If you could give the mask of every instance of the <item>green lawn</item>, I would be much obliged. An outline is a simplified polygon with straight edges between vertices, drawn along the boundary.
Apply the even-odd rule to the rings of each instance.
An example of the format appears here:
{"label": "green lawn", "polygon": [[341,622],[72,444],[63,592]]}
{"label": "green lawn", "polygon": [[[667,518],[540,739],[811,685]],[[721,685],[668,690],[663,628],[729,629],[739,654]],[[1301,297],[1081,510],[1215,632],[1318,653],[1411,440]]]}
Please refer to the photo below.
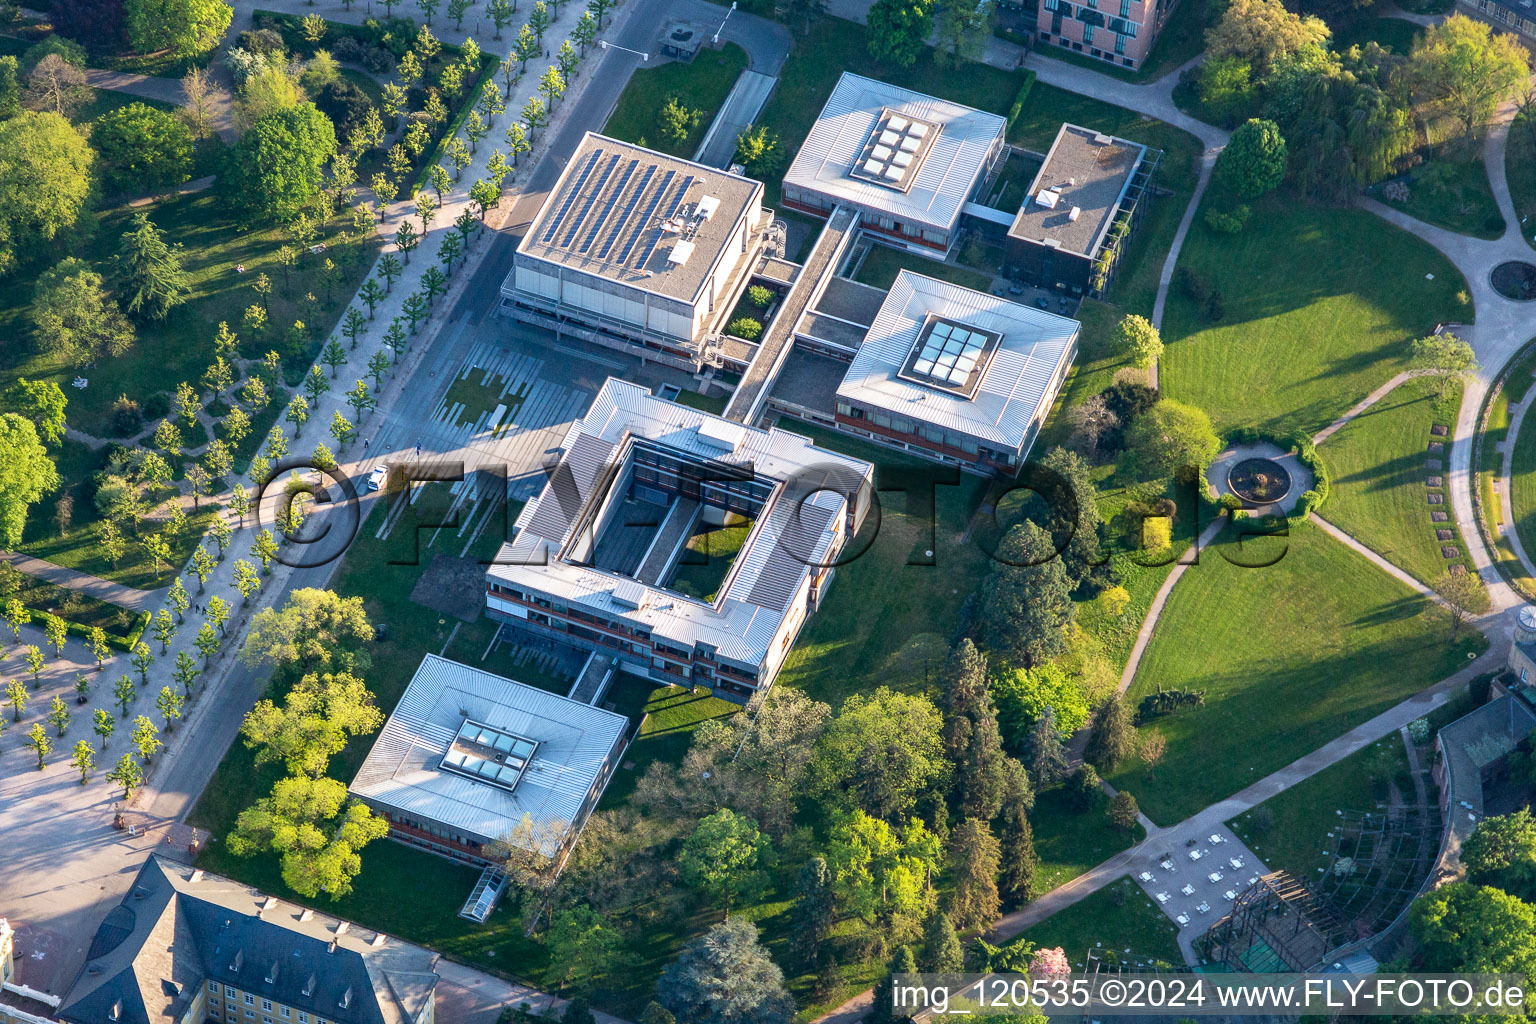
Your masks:
{"label": "green lawn", "polygon": [[688,541],[669,587],[686,595],[713,602],[733,563],[750,533],[754,521],[730,512],[723,526],[708,525],[701,521]]}
{"label": "green lawn", "polygon": [[1452,265],[1433,248],[1364,210],[1321,207],[1278,194],[1256,202],[1247,228],[1238,235],[1217,235],[1197,222],[1182,247],[1179,266],[1197,274],[1223,295],[1225,316],[1214,324],[1180,288],[1171,289],[1163,327],[1162,383],[1165,396],[1203,407],[1220,431],[1246,425],[1281,432],[1296,428],[1313,432],[1326,426],[1381,382],[1407,365],[1408,341],[1425,334],[1439,321],[1469,321],[1473,311],[1457,299],[1466,284]]}
{"label": "green lawn", "polygon": [[1511,197],[1518,215],[1520,232],[1528,244],[1536,249],[1536,194],[1536,117],[1525,114],[1517,117],[1511,127],[1505,162],[1505,171]]}
{"label": "green lawn", "polygon": [[[1439,403],[1434,384],[1416,380],[1403,384],[1324,442],[1320,450],[1332,473],[1332,491],[1327,505],[1321,510],[1324,517],[1423,582],[1432,583],[1453,563],[1471,567],[1455,521],[1432,524],[1426,497],[1429,493],[1447,494],[1445,488],[1427,488],[1425,479],[1432,474],[1446,478],[1449,461],[1448,450],[1432,456],[1428,451],[1432,424],[1453,425],[1460,402],[1460,387]],[[1447,561],[1440,550],[1443,544],[1455,544],[1464,552],[1461,558]],[[1451,529],[1454,538],[1443,542],[1434,537],[1436,529]],[[1426,458],[1439,458],[1441,470],[1427,470]]]}
{"label": "green lawn", "polygon": [[1082,967],[1088,950],[1098,950],[1102,957],[1114,956],[1129,964],[1158,961],[1181,966],[1184,960],[1177,944],[1178,929],[1152,902],[1130,877],[1126,876],[1045,919],[1020,935],[1016,941],[1032,943],[1036,948],[1062,948],[1075,968]]}
{"label": "green lawn", "polygon": [[1154,726],[1168,739],[1167,754],[1152,776],[1140,762],[1127,764],[1109,779],[1117,788],[1131,790],[1151,819],[1167,826],[1263,777],[1461,668],[1469,655],[1487,647],[1482,635],[1466,629],[1453,645],[1445,616],[1426,600],[1318,530],[1300,528],[1287,539],[1239,540],[1229,527],[1175,586],[1128,695],[1135,701],[1161,688],[1204,691],[1205,704],[1157,719]]}
{"label": "green lawn", "polygon": [[[836,708],[847,696],[882,685],[909,692],[923,691],[945,655],[965,600],[979,585],[991,563],[977,544],[959,539],[989,486],[985,479],[959,474],[958,485],[940,483],[930,490],[915,485],[908,491],[886,490],[879,493],[881,515],[870,513],[860,534],[846,548],[843,557],[864,553],[839,567],[822,606],[804,627],[781,672],[779,685],[793,685]],[[810,436],[816,444],[870,461],[877,466],[876,487],[906,487],[909,480],[953,480],[956,471],[799,422],[785,424],[787,429]],[[920,562],[935,541],[933,564],[908,564],[909,559]],[[933,524],[932,541],[925,528]]]}
{"label": "green lawn", "polygon": [[1414,40],[1420,30],[1420,26],[1406,19],[1387,16],[1366,18],[1340,28],[1333,35],[1333,46],[1341,51],[1355,45],[1363,46],[1371,41],[1401,56],[1406,56],[1411,49]]}
{"label": "green lawn", "polygon": [[1515,530],[1528,556],[1536,551],[1536,419],[1528,415],[1519,434],[1516,438],[1511,467],[1510,496]]}
{"label": "green lawn", "polygon": [[1035,889],[1041,893],[1056,888],[1144,838],[1145,830],[1139,825],[1131,832],[1120,830],[1109,823],[1106,816],[1107,795],[1092,808],[1080,811],[1074,807],[1065,788],[1059,787],[1037,794],[1035,806],[1030,815],[1036,850],[1041,862]]}
{"label": "green lawn", "polygon": [[901,270],[906,269],[925,276],[958,284],[979,291],[988,292],[992,277],[970,267],[936,261],[913,253],[899,251],[889,246],[874,244],[854,277],[858,282],[888,291]]}
{"label": "green lawn", "polygon": [[637,677],[622,675],[614,682],[609,698],[621,711],[634,717],[645,717],[639,733],[625,755],[624,763],[634,765],[615,772],[599,806],[609,809],[625,803],[633,791],[635,783],[653,760],[680,763],[692,740],[692,732],[699,724],[710,719],[727,717],[741,710],[738,705],[713,697],[703,691],[693,691],[677,686],[657,687]]}
{"label": "green lawn", "polygon": [[1415,797],[1405,749],[1399,734],[1394,733],[1262,803],[1258,807],[1226,823],[1271,870],[1286,870],[1299,880],[1317,882],[1320,867],[1328,865],[1333,844],[1332,833],[1339,821],[1339,810],[1348,814],[1377,812],[1386,808],[1391,785],[1395,783],[1402,798],[1411,803]]}
{"label": "green lawn", "polygon": [[[657,67],[635,71],[603,129],[604,134],[685,158],[691,158],[738,77],[748,64],[747,53],[734,43],[726,43],[720,50],[702,49],[692,63],[669,62]],[[672,96],[687,108],[699,112],[700,116],[684,140],[663,138],[657,114]]]}
{"label": "green lawn", "polygon": [[1485,239],[1498,239],[1505,231],[1505,223],[1492,192],[1482,155],[1481,139],[1476,140],[1469,146],[1458,139],[1439,146],[1424,162],[1402,178],[1409,188],[1409,199],[1405,202],[1388,201],[1378,190],[1375,194],[1384,202],[1424,222],[1457,232]]}

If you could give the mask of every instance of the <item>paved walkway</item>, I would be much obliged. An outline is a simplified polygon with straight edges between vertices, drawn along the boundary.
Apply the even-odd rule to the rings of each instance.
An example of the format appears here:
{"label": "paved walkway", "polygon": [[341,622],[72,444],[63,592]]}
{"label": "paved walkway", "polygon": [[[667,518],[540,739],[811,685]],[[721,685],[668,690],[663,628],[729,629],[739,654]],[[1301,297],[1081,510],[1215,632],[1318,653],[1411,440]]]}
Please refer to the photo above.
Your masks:
{"label": "paved walkway", "polygon": [[143,590],[121,584],[17,552],[0,552],[0,559],[29,575],[46,581],[134,611],[153,611],[163,604],[167,587],[154,590]]}
{"label": "paved walkway", "polygon": [[1399,385],[1414,377],[1428,375],[1434,372],[1429,370],[1401,371],[1372,392],[1336,420],[1313,436],[1312,443],[1316,446],[1320,445],[1354,419],[1384,398]]}
{"label": "paved walkway", "polygon": [[[126,93],[179,107],[186,102],[180,80],[92,68],[85,71],[86,83],[91,87]],[[238,140],[239,132],[234,122],[231,95],[222,85],[213,98],[212,126],[227,143]]]}

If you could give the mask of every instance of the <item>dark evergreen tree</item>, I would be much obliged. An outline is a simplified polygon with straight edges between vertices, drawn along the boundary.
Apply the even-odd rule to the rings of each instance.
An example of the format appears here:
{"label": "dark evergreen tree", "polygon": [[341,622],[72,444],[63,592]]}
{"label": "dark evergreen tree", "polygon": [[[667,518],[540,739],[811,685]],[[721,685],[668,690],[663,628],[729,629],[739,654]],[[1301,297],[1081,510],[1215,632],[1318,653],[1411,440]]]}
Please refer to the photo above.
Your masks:
{"label": "dark evergreen tree", "polygon": [[1032,827],[1027,814],[1005,811],[999,839],[1001,848],[999,886],[1001,896],[1009,903],[1019,905],[1029,902],[1033,897],[1039,859],[1034,846]]}
{"label": "dark evergreen tree", "polygon": [[950,868],[954,886],[950,901],[950,915],[961,928],[969,930],[990,924],[997,916],[1000,905],[997,883],[1000,855],[1000,845],[985,821],[977,818],[968,818],[955,830],[950,847]]}
{"label": "dark evergreen tree", "polygon": [[584,998],[577,996],[569,1001],[561,1018],[561,1024],[596,1024],[595,1017],[588,1003]]}
{"label": "dark evergreen tree", "polygon": [[1048,475],[1050,503],[1050,513],[1046,528],[1059,544],[1065,538],[1066,545],[1061,554],[1067,577],[1083,596],[1094,596],[1107,587],[1117,585],[1121,578],[1101,550],[1100,533],[1102,522],[1089,463],[1076,453],[1057,446],[1041,462]]}
{"label": "dark evergreen tree", "polygon": [[801,869],[796,885],[792,910],[792,944],[808,968],[816,967],[833,924],[834,908],[830,871],[824,857],[816,856],[808,860]]}
{"label": "dark evergreen tree", "polygon": [[639,1019],[639,1024],[676,1024],[676,1019],[673,1013],[653,1000],[644,1009]]}
{"label": "dark evergreen tree", "polygon": [[115,289],[125,312],[141,321],[163,321],[171,309],[185,301],[187,286],[182,264],[182,247],[168,245],[163,234],[150,220],[147,212],[141,211],[133,216],[130,229],[122,235],[113,263]]}
{"label": "dark evergreen tree", "polygon": [[952,650],[945,667],[941,705],[945,718],[944,733],[946,752],[952,760],[961,761],[969,745],[969,733],[972,720],[989,693],[986,677],[987,660],[969,638],[965,638]]}
{"label": "dark evergreen tree", "polygon": [[1074,608],[1070,595],[1072,588],[1061,559],[1057,556],[1049,535],[1033,522],[1023,522],[1010,529],[998,547],[995,569],[982,584],[978,628],[981,641],[1019,667],[1031,668],[1066,652],[1065,627],[1073,621]]}
{"label": "dark evergreen tree", "polygon": [[1103,773],[1111,773],[1136,751],[1137,739],[1131,715],[1121,695],[1117,693],[1102,706],[1095,717],[1085,755],[1087,760]]}
{"label": "dark evergreen tree", "polygon": [[658,1001],[675,1015],[677,1024],[791,1024],[796,1006],[785,986],[782,972],[759,942],[756,926],[739,916],[722,923],[685,945],[674,963],[666,969],[658,984]]}
{"label": "dark evergreen tree", "polygon": [[1099,806],[1104,796],[1099,775],[1092,765],[1084,763],[1075,768],[1067,785],[1067,791],[1073,808],[1080,811],[1090,810]]}
{"label": "dark evergreen tree", "polygon": [[1026,747],[1028,752],[1030,776],[1040,787],[1049,787],[1064,777],[1067,771],[1067,760],[1056,723],[1054,708],[1047,706],[1043,714],[1030,731]]}
{"label": "dark evergreen tree", "polygon": [[911,1019],[908,1015],[897,1012],[894,1005],[894,984],[897,976],[917,973],[918,968],[910,946],[902,945],[896,949],[890,963],[890,972],[874,987],[871,1011],[864,1017],[864,1024],[903,1024]]}
{"label": "dark evergreen tree", "polygon": [[954,927],[947,914],[936,910],[928,920],[924,928],[923,951],[920,966],[923,971],[946,973],[962,971],[964,966],[964,952]]}

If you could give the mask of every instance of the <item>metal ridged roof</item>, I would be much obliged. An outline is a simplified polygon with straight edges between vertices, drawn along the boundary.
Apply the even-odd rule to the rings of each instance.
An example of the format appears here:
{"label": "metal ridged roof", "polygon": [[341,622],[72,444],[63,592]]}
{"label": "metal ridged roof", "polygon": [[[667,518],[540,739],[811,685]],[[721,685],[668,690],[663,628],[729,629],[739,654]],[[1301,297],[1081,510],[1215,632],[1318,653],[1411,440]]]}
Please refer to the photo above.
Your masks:
{"label": "metal ridged roof", "polygon": [[[504,839],[526,814],[536,823],[561,822],[572,825],[614,746],[629,724],[622,716],[430,654],[422,662],[348,790],[354,795],[418,818],[435,821],[486,840]],[[511,791],[440,769],[441,760],[466,718],[536,741],[537,748],[516,788]]]}
{"label": "metal ridged roof", "polygon": [[[505,546],[488,572],[488,580],[554,597],[649,630],[657,637],[689,650],[697,643],[709,644],[725,659],[753,666],[761,664],[799,586],[836,540],[840,517],[847,515],[847,495],[872,484],[873,469],[869,464],[813,445],[808,438],[782,430],[748,427],[659,398],[638,385],[610,378],[598,393],[584,418],[571,426],[564,443],[568,459],[585,459],[607,447],[610,460],[623,457],[622,444],[638,438],[701,459],[751,466],[755,479],[792,483],[779,489],[766,506],[713,605],[588,566],[562,561],[557,557],[572,527],[572,516],[542,511],[546,502],[555,503],[552,481],[519,515],[513,542]],[[568,476],[569,488],[587,493],[577,480],[607,478],[589,466],[576,466]],[[487,601],[493,609],[509,610],[492,592]],[[722,450],[723,435],[737,440],[731,452]],[[572,506],[569,496],[557,500],[563,509]]]}
{"label": "metal ridged roof", "polygon": [[[1055,397],[1046,391],[1053,376],[1071,353],[1079,322],[994,296],[902,269],[836,393],[838,397],[948,429],[1012,450],[1020,448],[1037,413]],[[972,399],[898,377],[929,313],[1003,335]]]}
{"label": "metal ridged roof", "polygon": [[[1002,139],[1007,122],[1003,117],[847,72],[843,73],[783,180],[785,184],[941,230],[950,230],[983,169],[992,147]],[[939,125],[939,137],[927,154],[906,192],[849,176],[886,109]]]}

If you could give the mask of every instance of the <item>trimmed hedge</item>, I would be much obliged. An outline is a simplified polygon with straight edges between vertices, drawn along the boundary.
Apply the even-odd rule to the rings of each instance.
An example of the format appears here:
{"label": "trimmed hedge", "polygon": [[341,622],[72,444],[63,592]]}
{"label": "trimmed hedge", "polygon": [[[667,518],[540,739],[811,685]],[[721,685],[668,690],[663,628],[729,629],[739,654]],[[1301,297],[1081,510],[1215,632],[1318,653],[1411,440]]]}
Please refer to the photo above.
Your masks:
{"label": "trimmed hedge", "polygon": [[[424,160],[410,191],[414,193],[425,187],[431,168],[439,163],[445,151],[448,141],[457,135],[470,110],[474,108],[484,88],[484,83],[492,78],[499,66],[498,59],[487,53],[482,53],[482,66],[472,85],[466,89],[465,101],[431,149],[426,152]],[[508,111],[508,115],[516,117],[516,113]]]}
{"label": "trimmed hedge", "polygon": [[1300,430],[1281,435],[1277,435],[1257,428],[1239,427],[1229,432],[1223,440],[1227,446],[1265,442],[1273,444],[1285,451],[1294,453],[1300,462],[1312,472],[1314,480],[1313,487],[1301,495],[1293,517],[1304,518],[1309,513],[1318,509],[1326,502],[1331,490],[1331,477],[1329,471],[1308,434]]}
{"label": "trimmed hedge", "polygon": [[1032,70],[1025,70],[1023,81],[1006,116],[1005,138],[1011,135],[1015,124],[1021,115],[1036,79],[1036,72]]}
{"label": "trimmed hedge", "polygon": [[[125,636],[103,628],[109,645],[125,652],[131,652],[152,620],[151,612],[137,612],[137,618]],[[88,641],[92,628],[47,611],[28,607],[32,623],[40,626],[44,624],[49,617],[59,618],[66,622],[66,633]]]}

